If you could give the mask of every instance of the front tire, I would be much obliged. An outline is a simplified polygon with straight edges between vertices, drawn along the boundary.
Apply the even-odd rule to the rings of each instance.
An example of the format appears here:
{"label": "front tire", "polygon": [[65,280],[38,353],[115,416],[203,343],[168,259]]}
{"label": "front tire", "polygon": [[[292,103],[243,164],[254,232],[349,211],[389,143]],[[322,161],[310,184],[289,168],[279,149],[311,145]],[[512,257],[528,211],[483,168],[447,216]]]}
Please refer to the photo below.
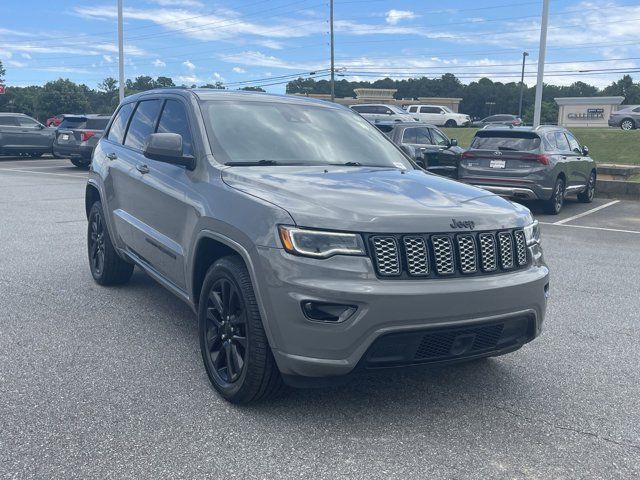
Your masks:
{"label": "front tire", "polygon": [[454,128],[458,126],[455,120],[451,120],[451,119],[446,121],[444,126],[448,128]]}
{"label": "front tire", "polygon": [[577,197],[580,202],[585,203],[592,203],[595,195],[596,181],[596,172],[591,172],[584,191],[579,193],[578,193]]}
{"label": "front tire", "polygon": [[622,130],[629,131],[627,130],[632,130],[636,128],[633,119],[629,118],[623,119],[620,125]]}
{"label": "front tire", "polygon": [[553,192],[551,198],[543,202],[544,209],[547,214],[555,215],[559,214],[562,208],[564,202],[565,184],[563,178],[559,177],[556,181]]}
{"label": "front tire", "polygon": [[237,256],[229,256],[217,260],[207,272],[200,295],[198,314],[200,346],[204,364],[212,386],[227,401],[237,404],[245,404],[265,399],[276,395],[282,388],[282,379],[269,346],[263,326],[250,277],[244,262]]}
{"label": "front tire", "polygon": [[89,216],[87,240],[89,261],[91,273],[95,281],[101,285],[114,285],[126,283],[130,278],[133,272],[134,264],[127,262],[120,257],[113,246],[105,221],[103,210],[101,202],[97,201],[92,205]]}

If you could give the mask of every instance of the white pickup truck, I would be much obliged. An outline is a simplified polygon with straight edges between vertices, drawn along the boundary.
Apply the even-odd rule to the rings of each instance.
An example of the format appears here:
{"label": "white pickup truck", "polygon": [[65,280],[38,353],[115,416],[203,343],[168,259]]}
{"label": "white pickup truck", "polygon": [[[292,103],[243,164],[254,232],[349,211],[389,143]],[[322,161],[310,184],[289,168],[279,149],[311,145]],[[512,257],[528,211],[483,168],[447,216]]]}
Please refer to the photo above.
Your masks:
{"label": "white pickup truck", "polygon": [[438,126],[452,127],[465,126],[470,123],[470,119],[469,115],[454,112],[449,108],[445,106],[429,105],[410,105],[406,108],[409,114],[423,122]]}

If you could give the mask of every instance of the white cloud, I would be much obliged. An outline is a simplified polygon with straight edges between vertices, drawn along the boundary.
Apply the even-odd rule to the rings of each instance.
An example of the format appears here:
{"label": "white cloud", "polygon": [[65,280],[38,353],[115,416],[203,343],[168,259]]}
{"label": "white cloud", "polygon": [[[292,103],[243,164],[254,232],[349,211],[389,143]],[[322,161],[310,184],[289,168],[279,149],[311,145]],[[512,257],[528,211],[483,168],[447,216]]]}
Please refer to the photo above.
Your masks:
{"label": "white cloud", "polygon": [[161,68],[166,67],[166,63],[163,61],[159,59],[155,59],[153,62],[153,65],[156,67]]}
{"label": "white cloud", "polygon": [[247,71],[243,68],[238,66],[232,68],[232,71],[236,73],[244,73]]}
{"label": "white cloud", "polygon": [[212,78],[216,81],[224,82],[225,80],[223,76],[217,72],[214,72],[212,76]]}
{"label": "white cloud", "polygon": [[22,58],[27,59],[32,59],[32,56],[30,54],[26,53],[22,53],[21,56]]}
{"label": "white cloud", "polygon": [[406,10],[398,10],[392,9],[388,11],[387,10],[385,19],[388,24],[395,25],[402,20],[407,20],[415,18],[416,16],[414,12]]}
{"label": "white cloud", "polygon": [[149,0],[153,3],[157,4],[161,6],[178,7],[204,7],[203,3],[197,0]]}
{"label": "white cloud", "polygon": [[238,63],[244,65],[257,66],[275,68],[297,70],[315,70],[319,68],[324,68],[324,64],[315,63],[291,62],[285,60],[274,56],[266,55],[264,53],[256,51],[245,51],[240,53],[220,55],[220,58],[224,61],[231,63]]}
{"label": "white cloud", "polygon": [[195,75],[186,75],[182,76],[178,76],[177,79],[180,83],[181,82],[188,84],[193,84],[202,83],[202,79]]}
{"label": "white cloud", "polygon": [[23,68],[27,66],[27,64],[28,63],[15,60],[8,60],[7,63],[9,66],[17,68]]}
{"label": "white cloud", "polygon": [[186,61],[182,63],[182,65],[191,71],[195,70],[196,66],[191,61],[187,60]]}
{"label": "white cloud", "polygon": [[268,48],[276,50],[280,50],[284,48],[284,45],[280,42],[273,40],[261,40],[254,42],[258,45]]}
{"label": "white cloud", "polygon": [[110,55],[104,55],[102,56],[104,60],[104,61],[108,63],[112,63],[114,60],[112,56]]}

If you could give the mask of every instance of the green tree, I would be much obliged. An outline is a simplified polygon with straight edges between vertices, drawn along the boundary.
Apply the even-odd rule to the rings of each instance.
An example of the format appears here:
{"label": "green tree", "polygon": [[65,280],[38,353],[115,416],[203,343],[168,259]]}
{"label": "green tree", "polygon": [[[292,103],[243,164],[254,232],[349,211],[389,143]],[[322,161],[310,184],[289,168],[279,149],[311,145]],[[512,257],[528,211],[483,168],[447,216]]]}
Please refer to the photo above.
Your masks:
{"label": "green tree", "polygon": [[0,61],[0,83],[3,83],[4,81],[4,76],[6,73],[6,71],[3,65],[2,61]]}
{"label": "green tree", "polygon": [[260,87],[252,86],[246,86],[241,88],[238,90],[251,91],[262,92],[266,92],[265,90]]}
{"label": "green tree", "polygon": [[37,98],[36,105],[38,118],[42,119],[60,113],[84,113],[90,111],[90,106],[87,95],[89,90],[85,85],[78,85],[68,79],[60,79],[48,82],[43,86],[41,91]]}
{"label": "green tree", "polygon": [[166,88],[171,87],[175,87],[175,85],[173,81],[170,77],[161,76],[157,77],[157,78],[155,83],[157,87]]}

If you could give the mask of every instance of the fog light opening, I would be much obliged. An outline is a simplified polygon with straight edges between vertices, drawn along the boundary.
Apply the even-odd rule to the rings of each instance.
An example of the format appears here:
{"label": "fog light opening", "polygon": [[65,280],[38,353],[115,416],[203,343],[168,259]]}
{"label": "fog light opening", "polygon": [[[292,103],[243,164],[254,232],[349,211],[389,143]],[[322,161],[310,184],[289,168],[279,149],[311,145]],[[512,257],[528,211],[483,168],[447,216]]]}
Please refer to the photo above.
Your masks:
{"label": "fog light opening", "polygon": [[310,320],[316,321],[336,323],[342,322],[348,319],[357,311],[357,307],[352,305],[337,304],[311,301],[303,301],[301,304],[304,315]]}

